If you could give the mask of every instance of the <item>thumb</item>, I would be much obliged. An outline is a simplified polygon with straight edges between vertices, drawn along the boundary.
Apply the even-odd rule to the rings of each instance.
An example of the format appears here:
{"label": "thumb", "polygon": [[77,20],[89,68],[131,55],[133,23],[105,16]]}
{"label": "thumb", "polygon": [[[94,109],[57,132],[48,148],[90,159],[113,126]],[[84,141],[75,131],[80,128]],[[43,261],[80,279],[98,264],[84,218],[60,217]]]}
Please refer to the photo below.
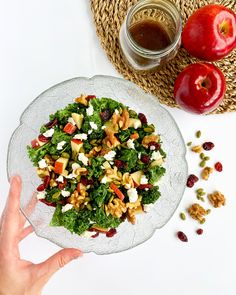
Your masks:
{"label": "thumb", "polygon": [[71,261],[77,258],[82,256],[84,254],[79,249],[67,248],[68,249],[63,249],[58,252],[52,256],[42,263],[39,264],[38,267],[40,270],[38,274],[39,275],[43,277],[44,277],[45,281],[48,281],[51,277],[52,275]]}

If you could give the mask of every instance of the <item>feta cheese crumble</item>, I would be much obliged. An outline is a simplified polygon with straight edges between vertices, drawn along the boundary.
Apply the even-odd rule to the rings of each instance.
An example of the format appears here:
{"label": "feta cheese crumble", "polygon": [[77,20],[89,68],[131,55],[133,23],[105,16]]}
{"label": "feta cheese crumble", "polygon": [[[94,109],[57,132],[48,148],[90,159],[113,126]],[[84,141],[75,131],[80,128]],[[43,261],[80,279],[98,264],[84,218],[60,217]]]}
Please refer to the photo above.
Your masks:
{"label": "feta cheese crumble", "polygon": [[97,124],[95,124],[95,123],[91,121],[92,122],[89,122],[90,125],[92,129],[97,130],[98,128]]}
{"label": "feta cheese crumble", "polygon": [[38,163],[40,169],[43,169],[47,167],[47,163],[46,163],[45,159],[41,159]]}
{"label": "feta cheese crumble", "polygon": [[87,116],[92,116],[94,112],[93,106],[90,104],[88,108],[87,107],[86,112]]}
{"label": "feta cheese crumble", "polygon": [[118,115],[119,113],[120,112],[116,109],[115,108],[114,113]]}
{"label": "feta cheese crumble", "polygon": [[102,180],[101,178],[101,183],[104,184],[108,183],[107,182],[107,176],[103,176]]}
{"label": "feta cheese crumble", "polygon": [[66,141],[62,141],[58,143],[57,146],[57,150],[62,150],[64,145],[66,144]]}
{"label": "feta cheese crumble", "polygon": [[138,194],[136,188],[131,188],[127,190],[128,198],[129,196],[129,202],[133,203],[137,201],[138,197]]}
{"label": "feta cheese crumble", "polygon": [[154,204],[145,204],[144,203],[143,208],[145,212],[150,212],[150,211],[154,206]]}
{"label": "feta cheese crumble", "polygon": [[141,153],[142,152],[138,153],[138,159],[141,159]]}
{"label": "feta cheese crumble", "polygon": [[38,200],[43,199],[45,199],[46,195],[46,192],[44,191],[40,192],[37,193],[37,198]]}
{"label": "feta cheese crumble", "polygon": [[151,160],[157,160],[162,158],[162,157],[159,151],[154,151],[153,153],[152,151]]}
{"label": "feta cheese crumble", "polygon": [[142,175],[140,180],[140,184],[148,184],[148,178],[144,175]]}
{"label": "feta cheese crumble", "polygon": [[43,133],[43,137],[44,136],[47,138],[52,137],[54,133],[54,129],[52,128]]}
{"label": "feta cheese crumble", "polygon": [[82,165],[88,166],[88,159],[85,155],[84,153],[79,153],[78,158],[78,160],[82,162],[84,164]]}
{"label": "feta cheese crumble", "polygon": [[80,235],[81,237],[90,238],[97,233],[90,231],[86,231],[84,232]]}
{"label": "feta cheese crumble", "polygon": [[106,126],[104,124],[101,128],[102,130],[106,129]]}
{"label": "feta cheese crumble", "polygon": [[73,137],[74,139],[83,140],[87,140],[87,136],[88,138],[87,134],[83,133],[79,134],[77,134]]}
{"label": "feta cheese crumble", "polygon": [[65,197],[69,197],[70,196],[70,192],[65,190],[62,190],[61,193],[62,196]]}
{"label": "feta cheese crumble", "polygon": [[116,152],[114,151],[109,151],[108,153],[104,155],[104,158],[108,161],[113,161],[116,154]]}
{"label": "feta cheese crumble", "polygon": [[127,147],[130,149],[135,149],[134,140],[133,139],[129,139],[127,142]]}
{"label": "feta cheese crumble", "polygon": [[64,182],[64,178],[61,174],[57,179],[56,177],[56,181],[59,182],[63,183]]}
{"label": "feta cheese crumble", "polygon": [[72,125],[76,125],[76,124],[73,118],[71,117],[69,117],[68,120],[68,122],[72,124]]}
{"label": "feta cheese crumble", "polygon": [[64,206],[62,206],[62,208],[61,212],[64,213],[72,209],[73,207],[73,205],[71,204],[67,204]]}
{"label": "feta cheese crumble", "polygon": [[89,136],[93,131],[94,130],[89,130],[88,133]]}
{"label": "feta cheese crumble", "polygon": [[73,163],[72,166],[72,170],[74,171],[82,167],[77,163]]}

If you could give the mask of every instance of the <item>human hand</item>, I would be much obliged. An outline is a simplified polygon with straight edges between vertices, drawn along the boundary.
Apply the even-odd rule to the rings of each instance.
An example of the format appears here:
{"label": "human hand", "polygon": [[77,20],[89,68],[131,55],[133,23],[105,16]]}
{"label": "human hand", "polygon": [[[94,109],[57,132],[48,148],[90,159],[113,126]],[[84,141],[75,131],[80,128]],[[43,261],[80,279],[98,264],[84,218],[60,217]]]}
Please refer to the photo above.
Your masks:
{"label": "human hand", "polygon": [[20,207],[21,179],[18,175],[11,179],[8,199],[4,210],[0,220],[0,295],[37,295],[41,294],[42,289],[47,282],[55,272],[72,260],[82,256],[82,252],[77,249],[65,249],[61,250],[42,263],[37,264],[21,259],[18,246],[19,242],[30,234],[33,230],[31,226],[24,227],[26,221],[19,209]]}

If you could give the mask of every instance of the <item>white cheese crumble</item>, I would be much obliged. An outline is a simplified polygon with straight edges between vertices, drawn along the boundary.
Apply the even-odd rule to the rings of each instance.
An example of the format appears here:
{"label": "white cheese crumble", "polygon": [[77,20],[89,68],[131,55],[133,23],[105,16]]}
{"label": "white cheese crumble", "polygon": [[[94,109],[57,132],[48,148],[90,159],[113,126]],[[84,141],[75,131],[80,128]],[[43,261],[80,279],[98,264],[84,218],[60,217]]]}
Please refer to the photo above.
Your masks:
{"label": "white cheese crumble", "polygon": [[52,128],[43,133],[43,136],[48,137],[46,138],[52,137],[54,133],[54,129]]}
{"label": "white cheese crumble", "polygon": [[148,191],[149,191],[149,188],[146,188],[143,190]]}
{"label": "white cheese crumble", "polygon": [[102,130],[106,129],[106,126],[104,124],[101,128]]}
{"label": "white cheese crumble", "polygon": [[123,186],[127,189],[130,189],[131,188],[131,184],[127,183]]}
{"label": "white cheese crumble", "polygon": [[70,192],[65,190],[62,190],[61,193],[62,196],[65,197],[69,197],[70,196]]}
{"label": "white cheese crumble", "polygon": [[61,212],[64,213],[67,211],[71,210],[73,207],[73,205],[71,204],[67,204],[64,206],[62,206],[62,208]]}
{"label": "white cheese crumble", "polygon": [[150,148],[150,150],[154,151],[156,148],[154,145],[151,145]]}
{"label": "white cheese crumble", "polygon": [[40,169],[43,169],[47,167],[47,163],[46,163],[45,159],[41,159],[38,163]]}
{"label": "white cheese crumble", "polygon": [[44,191],[40,192],[37,193],[37,198],[38,200],[43,199],[45,199],[46,195],[46,192]]}
{"label": "white cheese crumble", "polygon": [[68,122],[72,124],[72,125],[76,125],[76,124],[73,118],[71,117],[69,117],[68,120]]}
{"label": "white cheese crumble", "polygon": [[115,108],[114,113],[118,115],[119,113],[120,112],[116,109]]}
{"label": "white cheese crumble", "polygon": [[127,142],[127,147],[130,149],[135,149],[134,140],[133,139],[129,139]]}
{"label": "white cheese crumble", "polygon": [[77,177],[78,176],[73,173],[71,173],[67,175],[66,178],[68,179],[72,179]]}
{"label": "white cheese crumble", "polygon": [[128,189],[127,193],[129,198],[129,202],[133,203],[137,201],[138,197],[138,194],[136,188],[132,188]]}
{"label": "white cheese crumble", "polygon": [[62,141],[58,143],[57,146],[57,150],[62,150],[64,145],[66,144],[66,141]]}
{"label": "white cheese crumble", "polygon": [[59,182],[63,183],[64,182],[64,178],[61,174],[57,179],[56,177],[56,181]]}
{"label": "white cheese crumble", "polygon": [[104,184],[108,183],[107,182],[107,176],[106,175],[102,177],[104,178],[101,179],[101,183]]}
{"label": "white cheese crumble", "polygon": [[85,155],[84,153],[79,153],[78,158],[79,162],[80,160],[86,167],[88,164],[88,159]]}
{"label": "white cheese crumble", "polygon": [[162,158],[162,157],[159,151],[154,151],[153,153],[152,151],[151,160],[157,160]]}
{"label": "white cheese crumble", "polygon": [[141,159],[141,153],[142,152],[138,153],[138,159]]}
{"label": "white cheese crumble", "polygon": [[114,151],[109,151],[108,153],[104,155],[104,158],[108,161],[113,161],[116,154],[116,152]]}
{"label": "white cheese crumble", "polygon": [[148,184],[148,178],[144,175],[142,175],[140,180],[140,184]]}
{"label": "white cheese crumble", "polygon": [[150,212],[150,211],[154,206],[154,204],[145,204],[144,203],[143,208],[145,212]]}
{"label": "white cheese crumble", "polygon": [[87,140],[87,136],[88,138],[87,134],[83,133],[79,134],[77,134],[73,137],[74,139],[83,140]]}
{"label": "white cheese crumble", "polygon": [[142,126],[142,124],[140,120],[136,120],[138,121],[135,121],[134,125],[134,129],[137,129]]}
{"label": "white cheese crumble", "polygon": [[88,116],[92,116],[94,112],[93,106],[90,104],[88,108],[86,109],[86,113]]}
{"label": "white cheese crumble", "polygon": [[91,121],[92,122],[89,122],[90,125],[92,129],[97,130],[98,128],[97,124],[95,124],[95,123]]}
{"label": "white cheese crumble", "polygon": [[89,130],[88,133],[89,136],[93,131],[94,130]]}

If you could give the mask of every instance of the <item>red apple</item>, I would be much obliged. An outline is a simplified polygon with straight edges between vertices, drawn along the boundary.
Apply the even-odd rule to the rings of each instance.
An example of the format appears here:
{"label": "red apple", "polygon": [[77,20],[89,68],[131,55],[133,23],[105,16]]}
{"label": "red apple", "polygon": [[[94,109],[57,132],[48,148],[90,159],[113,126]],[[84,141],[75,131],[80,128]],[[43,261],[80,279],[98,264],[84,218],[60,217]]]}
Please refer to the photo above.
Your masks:
{"label": "red apple", "polygon": [[60,158],[56,160],[54,167],[54,172],[58,174],[62,174],[64,172],[69,160],[66,158],[60,157]]}
{"label": "red apple", "polygon": [[73,123],[68,122],[65,126],[63,130],[65,133],[66,131],[66,133],[71,135],[72,134],[76,131],[77,127],[78,126],[71,124]]}
{"label": "red apple", "polygon": [[190,16],[183,30],[182,37],[182,43],[186,50],[193,56],[203,60],[210,61],[215,61],[220,59],[224,57],[230,53],[236,46],[236,14],[231,10],[221,5],[211,4],[203,7],[199,9],[194,13]]}
{"label": "red apple", "polygon": [[215,65],[207,63],[196,63],[188,66],[179,74],[175,82],[174,91],[174,96],[176,101],[183,109],[194,113],[201,114],[206,113],[212,111],[219,106],[223,99],[225,94],[226,88],[226,84],[224,76],[220,69],[215,66]]}

